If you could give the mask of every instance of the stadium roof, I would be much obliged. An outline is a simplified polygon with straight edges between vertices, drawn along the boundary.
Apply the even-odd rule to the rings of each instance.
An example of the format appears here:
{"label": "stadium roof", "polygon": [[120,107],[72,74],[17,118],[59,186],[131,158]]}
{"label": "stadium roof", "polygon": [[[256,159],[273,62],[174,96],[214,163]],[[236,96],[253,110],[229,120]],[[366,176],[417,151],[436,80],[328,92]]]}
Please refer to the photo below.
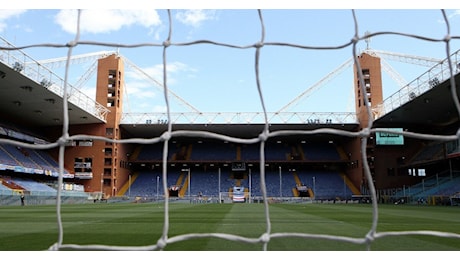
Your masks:
{"label": "stadium roof", "polygon": [[[433,87],[427,91],[417,96],[412,96],[410,101],[402,105],[381,117],[374,122],[374,127],[397,127],[413,129],[415,128],[422,132],[433,131],[443,132],[445,134],[448,129],[456,130],[458,128],[459,114],[453,100],[451,90],[451,83],[449,78]],[[454,78],[456,83],[456,92],[459,93],[459,88],[460,74],[456,74]],[[406,93],[406,95],[410,95],[412,93]]]}
{"label": "stadium roof", "polygon": [[[8,118],[13,121],[17,119],[32,127],[58,126],[63,124],[63,97],[57,91],[43,81],[39,83],[21,73],[19,68],[14,69],[10,65],[0,62],[0,109],[3,118]],[[104,118],[96,116],[94,113],[89,113],[84,104],[77,102],[76,103],[68,102],[69,123],[73,124],[104,123]],[[94,100],[89,102],[92,110],[96,107]],[[87,98],[81,99],[75,95],[81,101],[88,102]],[[100,108],[102,111],[107,112],[104,108]]]}
{"label": "stadium roof", "polygon": [[[411,100],[380,117],[373,122],[373,127],[386,128],[394,127],[408,129],[415,129],[420,132],[430,132],[430,131],[447,133],[445,132],[452,128],[454,132],[458,128],[459,116],[452,98],[450,80],[447,79],[418,96],[412,96]],[[242,137],[256,137],[263,130],[264,124],[201,124],[173,124],[173,130],[192,130],[211,131],[217,133]],[[331,128],[349,131],[358,131],[358,123],[335,123],[329,124],[321,123],[291,124],[270,124],[270,131],[283,130],[309,130],[321,128]],[[140,124],[123,124],[122,127],[125,131],[134,137],[140,137],[147,138],[159,135],[167,130],[167,124],[157,124],[157,122],[152,122],[153,124],[144,123]],[[456,74],[454,82],[460,82],[460,74]],[[457,94],[460,91],[457,83]]]}
{"label": "stadium roof", "polygon": [[[0,61],[0,108],[4,119],[8,120],[18,119],[29,127],[61,126],[63,122],[63,108],[62,87],[49,85],[42,78],[38,78],[39,73],[35,72],[30,76],[30,68],[26,74],[24,68],[13,60],[9,59]],[[442,77],[440,82],[436,82],[436,87],[430,85],[428,90],[420,91],[415,96],[403,89],[397,93],[399,100],[403,94],[407,102],[385,113],[374,122],[374,127],[429,128],[431,132],[433,128],[444,129],[459,121],[458,113],[452,98],[450,88],[451,84],[448,77]],[[222,113],[218,115],[205,115],[201,114],[193,115],[182,113],[171,113],[171,119],[173,126],[173,130],[199,130],[243,137],[255,137],[261,132],[264,126],[263,113],[254,114],[236,113],[240,118],[236,120],[230,115]],[[308,130],[327,127],[349,131],[357,130],[356,116],[352,113],[305,113],[300,112],[287,115],[269,113],[270,131],[282,130]],[[81,124],[104,123],[105,117],[108,110],[95,102],[83,96],[83,103],[79,93],[70,90],[68,108],[70,125]],[[122,120],[121,126],[125,133],[133,137],[153,137],[159,135],[167,130],[166,114],[153,116],[153,120],[143,118],[149,114],[138,115],[138,119]],[[457,73],[454,80],[459,83],[460,77]],[[129,113],[124,115],[130,117]],[[40,70],[39,65],[36,71]],[[184,116],[188,120],[183,120]]]}
{"label": "stadium roof", "polygon": [[[204,131],[240,138],[257,138],[264,128],[264,124],[174,124],[172,128],[173,131],[183,130]],[[125,133],[131,137],[150,138],[158,136],[167,131],[167,124],[142,124],[130,125],[120,125],[123,130],[124,128]],[[270,132],[281,130],[311,130],[321,128],[330,128],[339,129],[347,131],[355,131],[359,124],[282,124],[270,124],[269,127]],[[320,139],[317,134],[314,139]]]}

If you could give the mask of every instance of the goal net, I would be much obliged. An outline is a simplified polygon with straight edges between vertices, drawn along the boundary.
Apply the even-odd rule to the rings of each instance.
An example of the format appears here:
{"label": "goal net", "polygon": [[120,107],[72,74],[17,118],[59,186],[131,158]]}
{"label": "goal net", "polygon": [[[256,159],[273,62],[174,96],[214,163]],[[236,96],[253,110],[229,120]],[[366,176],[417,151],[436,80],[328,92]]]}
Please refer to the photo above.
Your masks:
{"label": "goal net", "polygon": [[[68,49],[68,60],[72,55],[73,51],[81,45],[100,45],[115,48],[127,48],[134,49],[138,48],[142,55],[161,55],[163,62],[163,82],[165,103],[169,106],[169,75],[166,71],[170,66],[167,54],[170,47],[183,48],[189,46],[206,44],[210,46],[241,51],[251,51],[255,54],[252,63],[255,81],[254,88],[258,94],[259,100],[252,100],[259,103],[262,109],[264,125],[257,138],[245,139],[222,135],[216,133],[190,130],[173,131],[171,115],[174,111],[167,107],[167,120],[163,123],[167,125],[167,130],[159,136],[149,139],[133,139],[115,140],[104,136],[90,135],[70,135],[68,129],[69,113],[64,113],[63,135],[52,144],[36,144],[32,145],[20,142],[13,142],[17,145],[33,149],[47,149],[53,147],[59,147],[59,163],[60,169],[59,184],[63,186],[64,160],[67,143],[82,140],[97,140],[105,142],[144,144],[160,143],[164,144],[163,167],[163,177],[168,176],[167,163],[168,146],[172,137],[194,137],[211,138],[241,144],[258,143],[260,148],[260,173],[262,177],[260,183],[262,197],[261,201],[267,209],[270,203],[266,193],[265,172],[265,156],[264,149],[267,140],[276,136],[311,135],[329,134],[350,137],[361,138],[361,150],[364,166],[364,174],[368,184],[369,194],[369,200],[372,205],[372,225],[365,237],[358,238],[343,236],[322,236],[314,234],[274,233],[269,228],[256,239],[266,251],[271,238],[276,237],[298,237],[336,240],[366,245],[369,249],[374,239],[389,236],[413,234],[460,238],[458,234],[426,231],[377,232],[377,228],[379,219],[376,193],[366,156],[367,137],[379,130],[384,131],[386,129],[373,129],[372,124],[374,120],[369,102],[365,99],[364,103],[368,109],[369,119],[367,126],[357,132],[344,131],[332,128],[298,131],[289,129],[272,131],[264,97],[264,82],[272,79],[262,78],[260,71],[266,68],[261,66],[264,60],[264,49],[270,47],[290,48],[290,50],[298,52],[309,51],[333,51],[343,49],[350,49],[349,57],[359,66],[359,60],[356,58],[359,52],[359,45],[371,38],[393,36],[412,38],[420,42],[435,42],[444,54],[447,61],[450,81],[452,86],[456,84],[454,77],[457,68],[451,66],[453,62],[450,55],[450,45],[454,40],[459,40],[460,36],[451,34],[449,30],[450,22],[444,10],[439,11],[439,18],[445,25],[445,36],[441,38],[433,38],[402,32],[388,32],[384,31],[370,32],[363,32],[363,26],[357,18],[355,10],[350,10],[350,23],[353,27],[353,34],[347,39],[343,40],[335,46],[316,46],[302,45],[285,41],[266,41],[265,34],[270,32],[270,26],[264,23],[264,10],[253,10],[255,19],[260,25],[260,30],[258,36],[248,39],[252,43],[241,45],[224,42],[218,42],[211,40],[202,40],[186,42],[176,42],[174,35],[179,33],[172,24],[165,24],[169,31],[168,37],[159,42],[136,43],[130,44],[119,44],[108,41],[87,41],[80,38],[79,31],[72,38],[55,43],[38,43],[33,46],[0,46],[0,50],[8,51],[39,47],[55,47]],[[169,231],[167,227],[169,222],[169,199],[164,200],[164,208],[165,226],[162,237],[154,244],[140,247],[100,245],[71,245],[62,243],[65,234],[60,213],[60,193],[62,189],[58,189],[57,204],[59,235],[58,239],[48,250],[161,250],[171,243],[191,239],[197,237],[210,237],[242,242],[254,242],[254,238],[245,237],[222,233],[200,234],[189,234],[170,237]],[[244,191],[222,192],[219,199],[223,202],[246,202],[251,195]],[[441,135],[411,132],[404,132],[403,135],[414,138],[445,141],[458,139],[457,135]],[[359,71],[358,76],[362,86],[366,86],[363,74]],[[305,37],[321,37],[324,35],[310,35],[306,32],[296,32],[305,33]],[[68,101],[66,94],[68,90],[64,87],[64,103]],[[163,10],[172,20],[171,10]],[[78,19],[74,27],[79,28],[82,19]],[[270,219],[269,210],[265,211],[268,223]],[[0,143],[12,143],[8,140],[0,139]],[[167,191],[166,178],[162,178],[165,189]],[[458,204],[458,198],[452,198],[452,202]],[[78,12],[78,18],[82,17],[83,10]],[[67,112],[66,103],[62,109]],[[67,65],[66,76],[70,72]],[[458,100],[454,98],[458,107]],[[149,53],[153,49],[157,50]]]}

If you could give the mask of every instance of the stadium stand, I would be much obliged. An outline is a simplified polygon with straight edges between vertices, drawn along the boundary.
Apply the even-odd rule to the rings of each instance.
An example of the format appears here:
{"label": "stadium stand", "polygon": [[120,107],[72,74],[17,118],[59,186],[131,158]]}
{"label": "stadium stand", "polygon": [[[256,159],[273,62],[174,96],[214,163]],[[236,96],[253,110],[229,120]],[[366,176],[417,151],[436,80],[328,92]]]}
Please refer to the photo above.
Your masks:
{"label": "stadium stand", "polygon": [[[266,189],[268,197],[306,197],[320,201],[331,200],[347,200],[355,196],[370,195],[363,167],[366,159],[383,203],[405,196],[406,200],[415,203],[421,198],[427,201],[436,197],[448,197],[459,192],[458,179],[454,173],[460,169],[460,165],[455,158],[460,156],[459,142],[434,142],[414,140],[407,138],[396,145],[378,144],[376,139],[381,136],[374,134],[368,137],[367,158],[361,158],[359,138],[339,136],[314,135],[307,138],[303,136],[282,136],[266,140],[264,152]],[[13,196],[19,191],[50,193],[60,191],[66,196],[86,197],[88,202],[94,199],[117,197],[139,197],[160,199],[165,192],[162,184],[163,142],[136,144],[117,144],[89,139],[67,141],[63,173],[64,184],[61,191],[57,186],[59,170],[57,149],[32,149],[8,142],[0,143],[0,163],[3,179],[11,182],[8,186],[3,183],[0,191],[8,196]],[[174,138],[169,144],[167,158],[168,180],[167,187],[178,199],[196,195],[216,197],[237,187],[243,187],[248,196],[261,196],[260,143],[232,143],[228,141],[184,136]],[[166,131],[167,121],[160,120],[156,123],[149,119],[141,123],[123,123],[121,119],[122,109],[117,105],[121,100],[124,70],[121,55],[112,54],[97,59],[99,84],[96,91],[96,104],[99,114],[94,114],[70,102],[71,119],[69,135],[84,133],[118,140],[129,137],[150,138],[160,136]],[[0,115],[0,136],[5,140],[41,145],[54,141],[61,133],[62,122],[55,120],[62,115],[54,110],[45,115],[51,121],[37,120],[34,111],[50,104],[62,105],[63,99],[57,91],[49,98],[49,90],[60,87],[50,81],[36,81],[23,73],[28,66],[40,66],[20,50],[9,51],[3,50],[4,57],[9,57],[18,62],[17,55],[30,62],[23,64],[23,70],[16,70],[7,61],[0,62],[0,71],[15,75],[15,80],[4,85],[13,97],[20,97],[24,102],[36,100],[38,95],[42,101],[28,113],[20,113],[6,105],[1,108],[9,110],[12,116]],[[404,111],[415,111],[426,108],[426,113],[407,113],[395,123],[391,114],[401,116],[401,107],[375,118],[374,126],[387,129],[408,129],[424,132],[426,128],[424,114],[435,110],[446,111],[451,109],[451,103],[440,101],[436,103],[437,97],[449,97],[449,80],[439,75],[428,75],[436,78],[436,85],[430,85],[426,92],[411,99]],[[270,124],[271,131],[288,128],[295,131],[316,130],[326,127],[337,130],[357,131],[366,123],[366,107],[360,106],[361,98],[356,98],[355,122],[313,119],[291,124]],[[175,123],[174,127],[180,130],[213,130],[222,134],[239,138],[249,138],[259,135],[263,124],[205,124]],[[372,70],[380,60],[366,52],[358,57],[363,66],[362,71],[366,77],[375,76],[378,80],[381,72]],[[452,134],[456,129],[458,118],[438,119],[441,129],[431,129],[433,133]],[[372,110],[384,101],[379,95],[380,85],[374,84],[367,96],[372,96]],[[247,166],[241,171],[234,171],[231,167],[234,162],[243,163]],[[56,83],[60,80],[52,71],[48,71]],[[13,100],[4,100],[1,104],[15,104]],[[192,178],[187,177],[183,169],[187,169]],[[23,90],[34,89],[33,95]],[[456,51],[452,56],[458,64]],[[447,178],[439,172],[449,172]],[[120,116],[107,117],[107,113]]]}
{"label": "stadium stand", "polygon": [[[236,179],[231,172],[222,172],[219,185],[219,177],[217,171],[203,171],[198,170],[191,173],[191,182],[190,191],[193,197],[199,194],[210,197],[218,197],[220,192],[227,192],[235,186],[239,186],[251,189],[251,196],[262,196],[260,184],[260,173],[257,171],[252,171],[250,176],[246,175],[241,179]],[[338,173],[330,172],[315,172],[299,174],[310,189],[314,186],[311,179],[317,175],[320,182],[317,186],[319,199],[336,199],[340,197],[344,199],[351,199],[351,192],[349,188],[344,187],[344,182]],[[163,197],[163,190],[161,173],[141,172],[131,186],[130,190],[125,192],[126,195],[129,192],[131,196],[150,198],[157,196],[157,177],[159,178],[158,193],[161,198]],[[278,171],[269,170],[265,174],[267,185],[267,195],[271,197],[295,197],[291,189],[297,186],[294,176],[290,174],[282,174],[280,180],[280,175]],[[168,187],[176,186],[181,187],[186,179],[186,175],[181,177],[181,173],[173,172],[168,176]]]}
{"label": "stadium stand", "polygon": [[4,185],[3,186],[3,181],[5,180],[1,179],[0,180],[1,181],[0,185],[1,183],[0,188],[0,192],[3,191],[7,191],[7,192],[11,191],[11,189]]}
{"label": "stadium stand", "polygon": [[236,150],[235,145],[223,142],[208,141],[204,141],[200,140],[199,142],[195,143],[191,146],[191,152],[189,160],[194,161],[227,161],[231,162],[236,160]]}
{"label": "stadium stand", "polygon": [[25,191],[29,191],[30,193],[39,192],[43,192],[56,193],[56,190],[45,184],[28,179],[22,178],[13,177],[12,179],[11,177],[11,181],[22,187]]}
{"label": "stadium stand", "polygon": [[[152,145],[148,145],[140,146],[140,149],[136,158],[132,158],[138,161],[161,161],[163,156],[163,145],[161,144],[150,144]],[[169,154],[168,155],[169,160],[172,157],[173,149],[171,149]]]}
{"label": "stadium stand", "polygon": [[306,160],[323,160],[327,161],[340,160],[340,157],[338,152],[333,142],[326,142],[318,143],[312,142],[314,143],[302,143],[301,146],[304,156]]}

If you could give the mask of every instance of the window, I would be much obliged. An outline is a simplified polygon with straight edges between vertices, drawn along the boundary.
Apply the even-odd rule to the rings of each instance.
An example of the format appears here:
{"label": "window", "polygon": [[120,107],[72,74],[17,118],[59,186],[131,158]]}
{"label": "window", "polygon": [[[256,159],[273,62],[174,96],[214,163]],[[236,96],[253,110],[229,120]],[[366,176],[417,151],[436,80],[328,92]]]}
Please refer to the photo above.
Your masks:
{"label": "window", "polygon": [[421,169],[412,168],[408,169],[408,175],[411,176],[426,176],[426,171],[425,169]]}
{"label": "window", "polygon": [[362,71],[363,77],[368,78],[370,76],[369,69],[363,69]]}
{"label": "window", "polygon": [[418,176],[426,176],[426,174],[425,169],[418,169]]}
{"label": "window", "polygon": [[113,128],[106,128],[106,136],[113,136]]}

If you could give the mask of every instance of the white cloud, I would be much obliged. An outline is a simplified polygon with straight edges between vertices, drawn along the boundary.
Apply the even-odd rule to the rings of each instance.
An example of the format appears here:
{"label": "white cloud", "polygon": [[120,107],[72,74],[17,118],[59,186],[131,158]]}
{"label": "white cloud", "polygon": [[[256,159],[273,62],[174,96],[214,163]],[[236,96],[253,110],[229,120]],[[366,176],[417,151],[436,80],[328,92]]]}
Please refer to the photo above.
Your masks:
{"label": "white cloud", "polygon": [[[460,9],[456,9],[458,10],[453,10],[453,12],[449,14],[447,14],[447,19],[451,21],[451,23],[454,19],[458,19],[459,16],[460,18]],[[445,24],[445,20],[443,19],[438,19],[437,22],[441,24]]]}
{"label": "white cloud", "polygon": [[198,27],[205,21],[210,20],[214,20],[216,12],[213,10],[186,10],[184,11],[178,12],[175,17],[182,23],[186,25],[189,25],[194,27]]}
{"label": "white cloud", "polygon": [[153,107],[152,112],[163,113],[167,112],[167,107],[165,106],[156,105],[154,106]]}
{"label": "white cloud", "polygon": [[131,82],[125,84],[126,92],[130,97],[138,98],[142,99],[149,98],[149,99],[154,97],[157,95],[155,89],[152,89],[152,83],[145,82],[139,81],[129,81]]}
{"label": "white cloud", "polygon": [[[153,26],[157,26],[161,25],[161,20],[156,10],[137,10],[123,9],[117,10],[93,9],[81,11],[80,24],[80,33],[107,33],[119,30],[123,27],[134,25],[139,25],[147,28]],[[70,33],[76,33],[77,25],[77,20],[78,14],[77,10],[61,10],[55,17],[55,22],[60,25],[63,30]]]}
{"label": "white cloud", "polygon": [[11,18],[16,17],[26,12],[28,10],[22,9],[0,9],[0,32],[4,32],[3,31],[7,26],[6,21]]}
{"label": "white cloud", "polygon": [[154,103],[150,102],[142,102],[141,100],[137,100],[136,106],[133,109],[130,104],[125,102],[123,104],[123,108],[125,113],[164,113],[168,110],[166,106],[156,105]]}
{"label": "white cloud", "polygon": [[450,18],[454,18],[460,16],[460,10],[456,10],[448,17]]}

